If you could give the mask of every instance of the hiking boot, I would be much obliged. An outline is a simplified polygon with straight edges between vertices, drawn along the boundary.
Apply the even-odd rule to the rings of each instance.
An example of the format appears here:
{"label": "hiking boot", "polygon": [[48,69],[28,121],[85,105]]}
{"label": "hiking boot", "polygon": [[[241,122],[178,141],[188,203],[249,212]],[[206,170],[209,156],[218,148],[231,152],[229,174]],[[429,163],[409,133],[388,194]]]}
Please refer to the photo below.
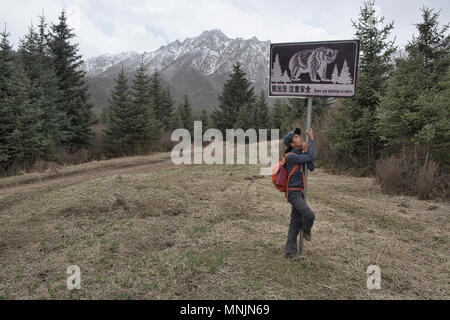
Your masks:
{"label": "hiking boot", "polygon": [[284,257],[287,259],[292,259],[296,257],[296,254],[290,253],[285,253]]}
{"label": "hiking boot", "polygon": [[309,230],[305,231],[307,230],[303,231],[303,236],[305,240],[310,241],[311,241],[312,237],[311,232],[311,230]]}

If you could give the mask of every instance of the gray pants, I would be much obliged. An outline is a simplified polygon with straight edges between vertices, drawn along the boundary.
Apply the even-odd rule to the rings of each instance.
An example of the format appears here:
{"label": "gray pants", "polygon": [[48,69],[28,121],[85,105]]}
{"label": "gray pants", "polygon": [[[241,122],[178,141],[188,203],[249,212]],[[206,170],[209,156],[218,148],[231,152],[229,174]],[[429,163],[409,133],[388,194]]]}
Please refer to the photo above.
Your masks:
{"label": "gray pants", "polygon": [[[289,203],[292,205],[291,217],[285,249],[285,253],[290,254],[298,254],[297,237],[301,229],[305,231],[311,229],[315,220],[315,216],[312,210],[308,206],[306,202],[303,198],[301,190],[293,190],[289,191],[288,198]],[[302,222],[302,216],[303,218],[303,225]]]}

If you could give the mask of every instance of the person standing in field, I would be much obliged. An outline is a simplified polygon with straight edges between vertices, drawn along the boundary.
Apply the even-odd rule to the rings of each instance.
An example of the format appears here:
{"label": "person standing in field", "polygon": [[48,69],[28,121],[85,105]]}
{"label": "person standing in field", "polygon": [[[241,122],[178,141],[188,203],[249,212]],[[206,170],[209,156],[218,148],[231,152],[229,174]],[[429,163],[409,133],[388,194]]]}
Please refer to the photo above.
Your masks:
{"label": "person standing in field", "polygon": [[288,175],[293,171],[292,175],[287,186],[286,196],[287,200],[292,206],[291,216],[286,245],[285,246],[285,258],[292,258],[298,254],[297,241],[297,236],[302,228],[304,239],[308,241],[312,239],[311,229],[314,223],[315,215],[306,202],[304,197],[305,177],[305,172],[306,168],[312,172],[315,168],[314,161],[316,158],[316,142],[314,138],[313,130],[306,131],[310,139],[310,144],[307,144],[301,135],[301,130],[297,127],[295,131],[289,132],[284,138],[284,143],[287,148],[285,152],[285,156]]}

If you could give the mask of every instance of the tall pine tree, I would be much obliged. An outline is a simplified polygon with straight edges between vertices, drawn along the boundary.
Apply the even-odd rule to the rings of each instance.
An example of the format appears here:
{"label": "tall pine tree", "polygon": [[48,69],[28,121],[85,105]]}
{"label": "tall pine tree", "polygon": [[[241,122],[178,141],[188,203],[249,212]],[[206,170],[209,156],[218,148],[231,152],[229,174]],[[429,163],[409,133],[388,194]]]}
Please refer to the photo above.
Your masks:
{"label": "tall pine tree", "polygon": [[218,98],[219,102],[219,108],[214,110],[211,117],[215,127],[225,133],[225,129],[234,128],[240,110],[243,106],[254,103],[256,99],[254,94],[254,90],[241,67],[240,63],[233,64],[233,70],[229,78],[224,85],[223,89]]}
{"label": "tall pine tree", "polygon": [[389,76],[393,68],[392,55],[396,49],[393,41],[389,39],[393,26],[393,22],[383,26],[384,17],[375,17],[374,2],[364,2],[357,21],[352,21],[356,32],[356,36],[361,42],[361,55],[358,73],[357,94],[355,98],[344,100],[338,107],[337,112],[332,113],[333,121],[327,132],[332,149],[336,151],[346,166],[367,167],[373,168],[375,161],[379,156],[379,150],[381,150],[381,142],[375,130],[376,119],[375,114],[376,107],[379,102],[379,97],[385,93]]}
{"label": "tall pine tree", "polygon": [[115,81],[115,86],[111,92],[110,104],[105,109],[105,147],[106,151],[114,156],[125,154],[131,154],[135,152],[137,142],[134,139],[134,126],[136,123],[139,115],[133,107],[131,103],[130,93],[123,68]]}
{"label": "tall pine tree", "polygon": [[425,154],[424,166],[426,166],[428,161],[431,157],[439,163],[445,172],[449,172],[450,166],[450,155],[448,151],[450,150],[450,69],[433,88],[424,92],[416,101],[417,107],[417,117],[420,129],[412,139],[416,145],[423,147]]}
{"label": "tall pine tree", "polygon": [[5,97],[7,92],[7,85],[11,78],[14,67],[15,58],[15,54],[10,43],[8,38],[10,34],[6,30],[6,26],[4,31],[0,33],[1,38],[0,43],[0,99]]}
{"label": "tall pine tree", "polygon": [[95,119],[92,110],[92,105],[89,101],[89,95],[88,86],[85,77],[85,72],[80,69],[83,62],[81,55],[78,55],[78,44],[72,44],[71,41],[75,36],[71,29],[67,24],[65,11],[63,10],[58,18],[58,24],[52,24],[49,39],[49,45],[58,83],[62,96],[58,103],[60,110],[66,114],[69,120],[68,126],[64,129],[67,133],[66,145],[71,152],[90,145],[93,137],[93,132],[90,127]]}
{"label": "tall pine tree", "polygon": [[171,119],[173,130],[180,129],[184,128],[184,123],[182,117],[182,109],[181,105],[177,105],[172,112]]}
{"label": "tall pine tree", "polygon": [[10,34],[6,32],[6,26],[4,31],[0,33],[1,38],[0,43],[0,162],[5,169],[11,157],[8,151],[8,143],[9,145],[8,135],[10,131],[9,127],[14,120],[12,117],[13,116],[6,107],[5,103],[5,99],[8,95],[8,86],[11,80],[12,73],[14,68],[14,54],[8,38]]}
{"label": "tall pine tree", "polygon": [[191,134],[192,137],[193,135],[193,120],[192,109],[191,104],[189,100],[189,97],[186,92],[183,97],[183,101],[181,105],[180,106],[180,112],[181,118],[183,122],[183,127],[188,130]]}
{"label": "tall pine tree", "polygon": [[165,132],[171,131],[173,127],[173,125],[171,121],[171,116],[173,112],[174,108],[174,101],[171,95],[170,89],[168,86],[162,88],[161,115],[162,113],[161,119],[163,128]]}
{"label": "tall pine tree", "polygon": [[45,153],[45,140],[42,131],[41,111],[36,103],[36,99],[31,98],[29,93],[33,91],[33,86],[24,69],[23,63],[19,61],[12,72],[11,78],[7,83],[6,90],[7,94],[0,101],[0,118],[2,122],[0,131],[1,135],[0,142],[0,163],[3,170],[7,170],[12,164],[16,164],[20,165],[25,163],[32,164]]}
{"label": "tall pine tree", "polygon": [[173,109],[173,101],[168,87],[166,88],[162,85],[160,76],[158,71],[156,69],[151,76],[150,85],[150,94],[155,115],[159,122],[162,124],[164,131],[168,131],[171,130],[171,116]]}
{"label": "tall pine tree", "polygon": [[199,122],[200,120],[202,123],[202,136],[206,130],[207,130],[211,127],[210,123],[210,119],[207,110],[204,108],[203,108],[199,118]]}
{"label": "tall pine tree", "polygon": [[134,153],[146,153],[151,149],[151,145],[161,137],[162,133],[162,126],[155,115],[150,94],[150,80],[146,73],[146,69],[144,64],[142,61],[135,74],[131,91],[131,103],[133,111],[132,112],[135,116],[133,125],[135,129],[131,136],[131,140],[134,141]]}
{"label": "tall pine tree", "polygon": [[449,125],[448,110],[450,103],[448,99],[448,72],[450,64],[450,36],[446,33],[449,27],[448,23],[440,29],[438,20],[439,12],[434,12],[434,9],[422,8],[423,22],[416,24],[419,34],[410,41],[406,47],[407,56],[396,59],[397,67],[390,79],[386,95],[382,97],[377,108],[377,131],[384,144],[386,156],[398,151],[403,151],[409,148],[414,148],[416,153],[416,160],[418,150],[417,145],[425,143],[427,151],[426,159],[431,151],[434,158],[440,158],[442,163],[447,162],[440,156],[440,152],[446,153],[444,148],[450,143],[448,136],[445,132]]}
{"label": "tall pine tree", "polygon": [[61,93],[58,87],[58,81],[53,66],[45,48],[46,44],[45,25],[45,21],[42,16],[38,34],[31,25],[27,35],[21,40],[18,51],[19,57],[23,63],[26,72],[31,81],[34,85],[30,96],[37,101],[37,105],[42,111],[43,128],[49,148],[46,153],[47,160],[55,160],[57,156],[56,146],[63,144],[66,140],[66,132],[63,131],[68,125],[66,114],[58,107],[58,103],[61,99]]}

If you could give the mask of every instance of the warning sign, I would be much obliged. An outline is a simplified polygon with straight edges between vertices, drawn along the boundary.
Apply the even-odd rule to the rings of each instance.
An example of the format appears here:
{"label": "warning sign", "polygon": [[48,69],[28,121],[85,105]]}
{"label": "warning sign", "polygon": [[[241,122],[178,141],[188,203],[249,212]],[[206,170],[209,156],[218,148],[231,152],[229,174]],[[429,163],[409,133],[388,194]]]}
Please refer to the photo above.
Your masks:
{"label": "warning sign", "polygon": [[360,41],[358,40],[343,40],[339,41],[289,43],[271,44],[270,59],[269,96],[280,96],[297,97],[310,96],[333,97],[353,97],[356,93],[356,86]]}

